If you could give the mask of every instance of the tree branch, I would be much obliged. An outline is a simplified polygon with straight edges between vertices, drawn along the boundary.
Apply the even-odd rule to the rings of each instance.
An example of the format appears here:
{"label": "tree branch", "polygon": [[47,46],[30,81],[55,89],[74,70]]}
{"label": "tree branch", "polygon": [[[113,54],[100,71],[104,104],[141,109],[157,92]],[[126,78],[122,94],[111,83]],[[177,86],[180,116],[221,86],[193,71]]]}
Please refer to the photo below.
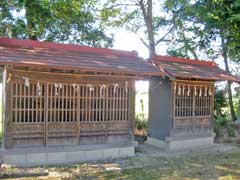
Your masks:
{"label": "tree branch", "polygon": [[136,34],[142,43],[149,49],[149,46],[145,40],[144,42],[144,39],[140,37],[140,36]]}
{"label": "tree branch", "polygon": [[158,40],[155,44],[156,47],[160,42],[164,40],[169,33],[173,30],[175,26],[172,26],[167,33]]}

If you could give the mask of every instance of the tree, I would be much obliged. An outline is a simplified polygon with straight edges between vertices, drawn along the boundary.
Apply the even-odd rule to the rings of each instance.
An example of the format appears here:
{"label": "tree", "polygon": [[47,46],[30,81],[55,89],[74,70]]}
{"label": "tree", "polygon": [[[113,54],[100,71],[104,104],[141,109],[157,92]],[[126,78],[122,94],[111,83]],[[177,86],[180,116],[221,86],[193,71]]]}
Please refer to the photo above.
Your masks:
{"label": "tree", "polygon": [[[124,28],[136,34],[149,51],[149,57],[153,57],[156,53],[156,48],[160,43],[165,42],[169,42],[168,37],[174,28],[171,22],[174,20],[174,17],[169,17],[165,14],[161,12],[163,12],[162,6],[160,1],[146,0],[131,0],[125,1],[121,0],[115,1],[117,0],[108,0],[104,5],[104,10],[102,14],[103,20],[105,20],[106,24],[111,26]],[[106,14],[111,14],[109,15],[105,18]]]}
{"label": "tree", "polygon": [[[174,1],[170,0],[166,7],[171,10],[177,7],[182,6],[181,10],[175,16],[179,19],[178,24],[175,24],[176,30],[181,31],[184,26],[184,30],[189,36],[194,41],[192,41],[194,45],[189,46],[186,42],[186,37],[182,36],[178,36],[178,42],[184,42],[182,47],[178,49],[175,48],[175,52],[179,51],[187,56],[188,51],[181,51],[181,49],[187,49],[191,51],[190,47],[194,47],[195,51],[199,51],[199,54],[203,52],[211,58],[222,57],[227,72],[230,72],[229,64],[228,62],[230,57],[232,60],[239,61],[239,52],[235,49],[240,46],[239,38],[240,24],[240,18],[238,14],[240,9],[240,4],[233,1],[212,0],[208,1],[203,0],[191,1],[191,2],[182,0]],[[228,82],[228,93],[230,112],[232,120],[236,120],[236,116],[234,111],[233,102],[232,92],[231,87],[231,82]],[[197,57],[192,53],[195,58]],[[183,26],[183,22],[185,25]]]}
{"label": "tree", "polygon": [[2,0],[0,3],[1,20],[0,25],[1,28],[0,35],[6,37],[11,37],[23,39],[28,39],[50,41],[74,43],[99,47],[107,47],[112,46],[112,36],[108,36],[105,32],[105,28],[102,25],[94,10],[97,2],[96,0],[73,0],[69,1],[61,0],[54,1],[50,0]]}

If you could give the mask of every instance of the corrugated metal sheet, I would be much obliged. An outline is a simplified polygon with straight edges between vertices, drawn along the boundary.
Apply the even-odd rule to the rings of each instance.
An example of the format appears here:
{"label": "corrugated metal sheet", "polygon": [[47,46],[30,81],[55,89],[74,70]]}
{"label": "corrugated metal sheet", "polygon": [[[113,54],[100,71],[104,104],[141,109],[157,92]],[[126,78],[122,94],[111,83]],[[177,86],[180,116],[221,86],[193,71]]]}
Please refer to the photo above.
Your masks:
{"label": "corrugated metal sheet", "polygon": [[115,50],[103,48],[86,47],[86,46],[69,45],[54,43],[33,41],[29,40],[18,40],[14,39],[0,38],[0,64],[10,64],[23,66],[46,67],[60,69],[77,69],[87,71],[102,72],[119,73],[162,76],[166,74],[164,72],[159,70],[159,68],[155,66],[148,61],[146,61],[139,57],[136,52],[131,52]]}
{"label": "corrugated metal sheet", "polygon": [[157,56],[154,58],[154,62],[158,65],[160,69],[164,69],[169,75],[175,78],[188,79],[212,80],[215,81],[222,81],[226,80],[236,82],[240,82],[240,78],[236,76],[234,76],[227,72],[221,69],[213,62],[186,59],[182,58],[171,57],[165,56]]}

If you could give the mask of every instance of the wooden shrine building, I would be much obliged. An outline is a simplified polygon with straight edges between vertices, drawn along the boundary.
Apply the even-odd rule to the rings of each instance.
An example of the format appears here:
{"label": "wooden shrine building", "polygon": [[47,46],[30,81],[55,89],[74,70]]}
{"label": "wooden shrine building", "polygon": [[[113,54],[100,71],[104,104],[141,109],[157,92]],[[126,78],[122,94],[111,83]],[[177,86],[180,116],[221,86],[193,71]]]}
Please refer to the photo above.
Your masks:
{"label": "wooden shrine building", "polygon": [[45,164],[65,163],[89,160],[94,160],[134,155],[134,138],[133,134],[134,122],[134,98],[135,94],[134,85],[135,80],[150,76],[161,76],[165,75],[150,63],[138,57],[137,52],[130,52],[99,48],[43,42],[27,40],[19,40],[0,38],[0,64],[3,70],[3,116],[4,130],[3,148],[0,152],[0,157],[4,163],[26,166]]}
{"label": "wooden shrine building", "polygon": [[214,91],[214,81],[225,81],[240,82],[240,78],[236,77],[221,69],[213,62],[194,60],[164,56],[156,56],[152,61],[161,70],[168,74],[168,78],[157,77],[151,78],[150,82],[149,99],[150,104],[149,107],[149,143],[157,145],[172,150],[185,149],[198,146],[202,146],[212,144],[214,136],[212,132],[213,126]]}
{"label": "wooden shrine building", "polygon": [[149,99],[149,138],[148,142],[171,150],[205,145],[213,143],[212,129],[214,98],[214,82],[226,80],[240,83],[240,79],[218,68],[216,63],[163,56],[157,56],[150,61],[144,60],[138,56],[136,52],[131,52],[100,48],[35,41],[0,38],[0,66],[3,71],[3,134],[2,149],[0,149],[0,162],[21,166],[27,166],[57,164],[131,156],[134,156],[134,144],[135,92],[134,85],[136,80],[145,79],[150,80]]}

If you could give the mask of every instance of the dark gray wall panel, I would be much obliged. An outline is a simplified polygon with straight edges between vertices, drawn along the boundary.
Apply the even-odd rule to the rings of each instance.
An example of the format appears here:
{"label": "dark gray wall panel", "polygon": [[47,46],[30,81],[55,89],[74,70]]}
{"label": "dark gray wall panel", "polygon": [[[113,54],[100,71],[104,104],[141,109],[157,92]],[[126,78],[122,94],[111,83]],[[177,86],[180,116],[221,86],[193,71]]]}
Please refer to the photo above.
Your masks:
{"label": "dark gray wall panel", "polygon": [[149,137],[155,138],[160,140],[164,140],[165,138],[170,136],[171,122],[171,117],[170,119],[171,111],[171,85],[169,80],[160,78],[161,77],[153,77],[155,78],[151,78],[150,82],[149,95]]}

